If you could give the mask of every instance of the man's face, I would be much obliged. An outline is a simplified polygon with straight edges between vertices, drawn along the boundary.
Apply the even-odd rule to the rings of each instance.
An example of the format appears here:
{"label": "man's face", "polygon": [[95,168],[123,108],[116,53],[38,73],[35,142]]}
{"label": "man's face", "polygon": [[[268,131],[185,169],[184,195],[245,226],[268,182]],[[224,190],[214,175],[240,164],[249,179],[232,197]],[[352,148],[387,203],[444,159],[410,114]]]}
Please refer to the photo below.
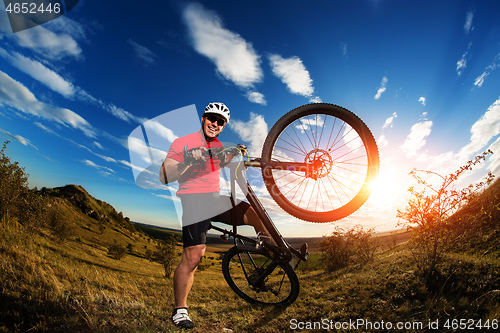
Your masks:
{"label": "man's face", "polygon": [[218,136],[223,129],[225,125],[219,125],[223,122],[222,119],[214,115],[209,115],[201,118],[202,126],[204,133],[207,138],[214,138]]}

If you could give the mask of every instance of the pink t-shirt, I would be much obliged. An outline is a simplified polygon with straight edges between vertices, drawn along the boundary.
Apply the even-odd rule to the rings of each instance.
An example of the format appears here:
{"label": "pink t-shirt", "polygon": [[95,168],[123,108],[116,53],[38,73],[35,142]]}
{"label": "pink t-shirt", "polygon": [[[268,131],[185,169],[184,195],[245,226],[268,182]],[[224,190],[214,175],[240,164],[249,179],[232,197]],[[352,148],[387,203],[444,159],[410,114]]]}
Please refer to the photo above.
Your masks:
{"label": "pink t-shirt", "polygon": [[[205,162],[191,166],[178,180],[179,188],[177,195],[182,194],[201,193],[220,192],[219,180],[220,172],[220,160],[216,157],[210,158]],[[187,146],[187,150],[200,147],[213,148],[223,148],[223,144],[216,138],[211,141],[207,141],[201,131],[199,131],[174,140],[168,152],[167,157],[179,162],[184,162],[184,147]]]}

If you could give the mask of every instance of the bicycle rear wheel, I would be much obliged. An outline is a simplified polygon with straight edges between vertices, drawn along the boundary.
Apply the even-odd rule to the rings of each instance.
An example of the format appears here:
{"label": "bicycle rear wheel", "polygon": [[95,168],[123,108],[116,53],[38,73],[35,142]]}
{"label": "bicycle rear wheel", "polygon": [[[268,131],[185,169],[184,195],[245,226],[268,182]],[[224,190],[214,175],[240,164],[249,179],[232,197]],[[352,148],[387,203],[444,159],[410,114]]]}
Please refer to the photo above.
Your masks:
{"label": "bicycle rear wheel", "polygon": [[270,305],[287,306],[295,301],[299,293],[299,282],[296,273],[288,263],[284,264],[273,260],[267,251],[256,250],[255,245],[239,245],[233,247],[227,251],[223,258],[222,265],[223,275],[231,289],[239,296],[248,302],[253,304]]}
{"label": "bicycle rear wheel", "polygon": [[339,106],[323,103],[316,103],[302,106],[290,111],[275,123],[265,140],[262,153],[262,163],[266,165],[273,161],[299,163],[306,163],[312,167],[305,171],[291,167],[279,169],[268,167],[262,169],[263,178],[268,191],[278,205],[290,214],[300,219],[313,222],[329,222],[341,219],[353,213],[365,203],[371,193],[369,183],[378,175],[379,165],[379,155],[375,139],[366,124],[354,114],[348,110]]}

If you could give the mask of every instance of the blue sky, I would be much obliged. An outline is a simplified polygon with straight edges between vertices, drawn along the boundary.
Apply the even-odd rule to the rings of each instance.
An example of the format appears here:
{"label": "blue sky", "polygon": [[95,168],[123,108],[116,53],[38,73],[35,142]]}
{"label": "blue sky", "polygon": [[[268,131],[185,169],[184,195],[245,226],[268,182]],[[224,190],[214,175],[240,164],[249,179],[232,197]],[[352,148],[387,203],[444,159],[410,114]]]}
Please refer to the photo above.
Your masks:
{"label": "blue sky", "polygon": [[[381,158],[380,178],[371,198],[357,213],[334,224],[313,224],[291,218],[273,206],[254,169],[250,175],[257,192],[270,210],[279,230],[286,236],[319,236],[330,233],[335,225],[347,227],[357,224],[383,231],[396,226],[396,209],[404,207],[407,188],[413,184],[408,174],[414,167],[448,174],[489,147],[496,152],[464,179],[464,184],[475,181],[491,170],[497,174],[500,168],[500,3],[496,1],[316,1],[313,5],[300,1],[163,1],[133,2],[115,1],[95,2],[82,0],[69,13],[43,25],[13,34],[2,2],[0,6],[0,141],[12,140],[6,152],[29,172],[31,186],[52,187],[74,184],[82,185],[94,196],[111,204],[133,220],[178,228],[175,200],[169,187],[141,187],[136,184],[133,170],[139,168],[129,153],[129,136],[138,126],[167,112],[194,105],[199,112],[211,101],[222,101],[231,108],[232,122],[221,134],[222,141],[248,144],[252,156],[258,156],[267,132],[280,117],[291,109],[310,102],[326,102],[340,105],[354,112],[369,126],[378,142]],[[190,107],[190,117],[169,120],[168,128],[174,133],[196,116]],[[170,136],[164,135],[164,147],[158,147],[158,155],[168,150]]]}

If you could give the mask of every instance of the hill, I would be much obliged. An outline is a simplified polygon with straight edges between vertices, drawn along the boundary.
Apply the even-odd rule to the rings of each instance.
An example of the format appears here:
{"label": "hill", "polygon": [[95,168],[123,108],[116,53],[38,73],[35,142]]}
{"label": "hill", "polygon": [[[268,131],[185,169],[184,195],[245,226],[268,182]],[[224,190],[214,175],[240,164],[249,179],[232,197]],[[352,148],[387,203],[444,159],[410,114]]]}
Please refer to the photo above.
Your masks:
{"label": "hill", "polygon": [[453,235],[455,239],[454,244],[454,252],[460,252],[473,253],[479,255],[486,255],[500,257],[500,180],[497,180],[483,192],[471,201],[464,207],[450,218],[450,231]]}
{"label": "hill", "polygon": [[147,244],[151,243],[151,239],[131,222],[129,218],[124,216],[122,212],[118,212],[109,204],[93,197],[82,187],[77,185],[66,185],[66,186],[49,189],[43,188],[40,192],[40,194],[52,199],[50,203],[51,209],[50,223],[54,226],[58,224],[60,229],[66,229],[66,230],[56,230],[55,235],[59,231],[62,233],[62,238],[73,241],[77,240],[84,243],[104,247],[111,245],[120,244],[125,245],[132,244],[136,247],[142,247]]}

